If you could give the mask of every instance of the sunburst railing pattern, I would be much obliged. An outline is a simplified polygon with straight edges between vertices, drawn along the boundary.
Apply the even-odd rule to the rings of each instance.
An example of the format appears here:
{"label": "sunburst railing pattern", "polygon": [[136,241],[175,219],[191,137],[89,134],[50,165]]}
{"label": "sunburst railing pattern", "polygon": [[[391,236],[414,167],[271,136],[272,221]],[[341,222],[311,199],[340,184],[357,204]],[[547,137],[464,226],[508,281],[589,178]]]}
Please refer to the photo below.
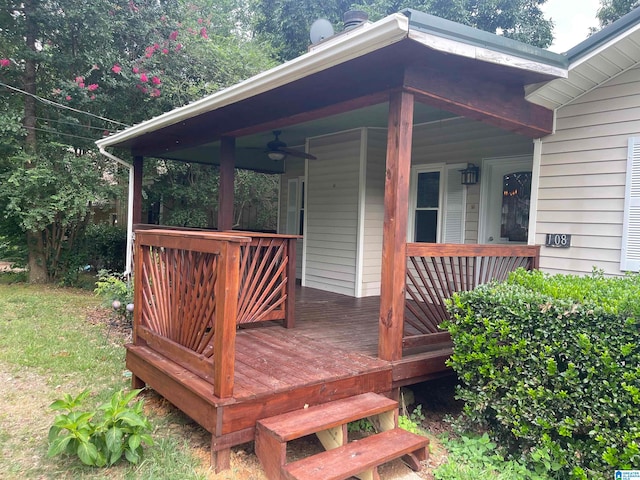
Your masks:
{"label": "sunburst railing pattern", "polygon": [[294,326],[294,311],[293,304],[295,292],[295,251],[297,236],[238,232],[251,238],[251,243],[242,246],[240,272],[241,283],[238,307],[238,317],[237,322],[241,324],[277,320],[283,320],[288,328]]}
{"label": "sunburst railing pattern", "polygon": [[216,396],[223,397],[232,396],[233,384],[235,337],[240,276],[240,247],[249,244],[250,238],[207,232],[168,230],[157,229],[136,231],[136,252],[134,330],[134,343],[147,345],[212,384]]}
{"label": "sunburst railing pattern", "polygon": [[509,273],[520,267],[527,269],[538,268],[539,246],[507,245],[436,244],[411,243],[407,245],[407,262],[404,340],[404,347],[410,347],[435,343],[448,339],[448,333],[439,330],[440,323],[449,317],[446,307],[445,301],[456,292],[470,290],[481,284],[505,280]]}

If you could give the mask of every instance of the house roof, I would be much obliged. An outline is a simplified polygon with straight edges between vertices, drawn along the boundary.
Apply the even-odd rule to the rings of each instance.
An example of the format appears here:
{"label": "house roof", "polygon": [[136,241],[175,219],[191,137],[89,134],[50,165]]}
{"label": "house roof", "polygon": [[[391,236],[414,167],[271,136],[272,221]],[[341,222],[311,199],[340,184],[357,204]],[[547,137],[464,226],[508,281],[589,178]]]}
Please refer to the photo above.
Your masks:
{"label": "house roof", "polygon": [[237,149],[236,166],[260,169],[255,149],[264,145],[264,134],[275,128],[307,122],[388,101],[387,91],[404,85],[403,71],[409,65],[465,76],[471,76],[487,82],[499,83],[515,89],[531,84],[566,76],[566,60],[563,56],[413,10],[409,9],[374,23],[364,24],[313,47],[305,54],[228,88],[107,137],[96,142],[99,147],[118,147],[128,149],[135,155],[217,163],[218,143],[222,135],[243,138],[240,147],[251,147],[250,137],[255,136],[254,151]]}
{"label": "house roof", "polygon": [[568,68],[568,77],[559,79],[537,85],[528,85],[526,99],[532,102],[553,109],[564,106],[638,64],[640,60],[640,7],[632,11],[607,27],[592,35],[563,54],[566,60]]}

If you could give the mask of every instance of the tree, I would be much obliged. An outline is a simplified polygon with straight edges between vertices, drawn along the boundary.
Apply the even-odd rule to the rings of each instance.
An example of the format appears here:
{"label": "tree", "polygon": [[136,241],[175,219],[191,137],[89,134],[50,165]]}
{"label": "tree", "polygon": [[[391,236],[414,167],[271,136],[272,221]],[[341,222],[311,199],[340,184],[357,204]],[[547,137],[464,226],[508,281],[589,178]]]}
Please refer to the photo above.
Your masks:
{"label": "tree", "polygon": [[412,8],[444,18],[514,39],[543,48],[549,46],[553,40],[552,31],[552,22],[544,18],[540,7],[547,0],[363,0],[353,3],[342,0],[333,0],[319,3],[308,0],[254,0],[254,27],[257,35],[269,41],[273,44],[282,60],[288,60],[305,52],[309,44],[309,27],[315,19],[323,17],[340,27],[343,13],[353,8],[365,10],[373,21],[406,8]]}
{"label": "tree", "polygon": [[[0,212],[4,222],[21,228],[28,238],[30,281],[55,280],[61,273],[58,253],[72,248],[70,241],[80,235],[88,218],[90,201],[101,197],[114,175],[105,171],[94,151],[94,141],[106,133],[141,121],[248,77],[272,65],[267,49],[250,39],[246,33],[242,0],[193,0],[97,0],[93,2],[18,0],[0,0],[0,97],[7,109],[0,113],[0,132],[6,134],[0,147]],[[62,244],[49,240],[59,238]]]}
{"label": "tree", "polygon": [[637,0],[601,0],[601,4],[597,14],[598,21],[599,19],[600,28],[604,28],[639,6],[640,6],[640,2]]}

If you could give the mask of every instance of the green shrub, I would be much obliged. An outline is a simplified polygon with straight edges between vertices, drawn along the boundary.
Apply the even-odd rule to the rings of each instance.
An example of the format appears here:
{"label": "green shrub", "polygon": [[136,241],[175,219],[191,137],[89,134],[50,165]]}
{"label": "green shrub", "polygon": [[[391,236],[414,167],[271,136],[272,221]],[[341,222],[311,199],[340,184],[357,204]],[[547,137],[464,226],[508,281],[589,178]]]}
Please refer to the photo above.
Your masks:
{"label": "green shrub", "polygon": [[85,235],[85,240],[87,248],[88,263],[96,271],[103,269],[122,272],[125,268],[126,252],[126,230],[120,227],[106,224],[92,224],[87,227]]}
{"label": "green shrub", "polygon": [[51,409],[64,412],[57,415],[49,432],[49,443],[48,456],[52,457],[59,454],[76,455],[86,465],[99,467],[110,466],[121,460],[123,456],[130,462],[136,464],[143,458],[143,444],[153,446],[153,440],[147,432],[151,430],[151,425],[142,412],[143,401],[141,400],[130,406],[129,404],[142,390],[134,390],[125,395],[122,391],[115,393],[108,402],[91,411],[81,411],[77,409],[90,393],[86,390],[75,398],[67,394],[50,405]]}
{"label": "green shrub", "polygon": [[473,291],[456,294],[450,306],[452,319],[444,325],[452,335],[455,349],[450,362],[462,382],[457,394],[465,403],[465,413],[474,421],[484,424],[511,453],[524,456],[541,473],[550,473],[557,478],[597,478],[608,476],[613,469],[640,468],[640,345],[638,341],[640,277],[606,278],[599,274],[590,277],[554,276],[520,270],[505,283],[484,285]]}

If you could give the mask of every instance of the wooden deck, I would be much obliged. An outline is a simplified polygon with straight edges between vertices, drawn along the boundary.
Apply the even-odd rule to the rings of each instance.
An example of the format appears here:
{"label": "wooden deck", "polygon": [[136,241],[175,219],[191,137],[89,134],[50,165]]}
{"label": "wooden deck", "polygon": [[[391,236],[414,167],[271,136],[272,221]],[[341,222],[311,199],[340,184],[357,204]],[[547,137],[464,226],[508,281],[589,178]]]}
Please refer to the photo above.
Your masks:
{"label": "wooden deck", "polygon": [[[502,276],[521,264],[533,266],[537,251],[468,246],[436,246],[411,244],[407,250],[406,289],[402,299],[402,310],[393,315],[389,309],[384,322],[379,321],[382,309],[380,297],[355,298],[294,285],[295,235],[239,235],[234,232],[179,231],[170,229],[141,229],[136,236],[136,280],[133,345],[127,346],[127,361],[136,389],[147,384],[212,433],[212,464],[219,470],[229,467],[229,447],[254,440],[257,421],[278,415],[367,393],[397,396],[399,387],[451,374],[445,363],[452,352],[450,337],[437,326],[447,315],[443,302],[454,293]],[[388,327],[398,321],[402,328],[390,333]]]}
{"label": "wooden deck", "polygon": [[298,287],[296,299],[296,327],[287,329],[276,321],[241,327],[236,334],[234,391],[232,398],[220,398],[213,395],[210,383],[145,346],[128,346],[127,364],[137,377],[160,393],[217,437],[221,447],[253,440],[255,421],[281,413],[366,392],[389,393],[396,387],[443,375],[444,362],[451,352],[450,344],[434,345],[427,351],[407,357],[399,362],[387,362],[377,358],[379,297],[357,299],[318,290]]}

